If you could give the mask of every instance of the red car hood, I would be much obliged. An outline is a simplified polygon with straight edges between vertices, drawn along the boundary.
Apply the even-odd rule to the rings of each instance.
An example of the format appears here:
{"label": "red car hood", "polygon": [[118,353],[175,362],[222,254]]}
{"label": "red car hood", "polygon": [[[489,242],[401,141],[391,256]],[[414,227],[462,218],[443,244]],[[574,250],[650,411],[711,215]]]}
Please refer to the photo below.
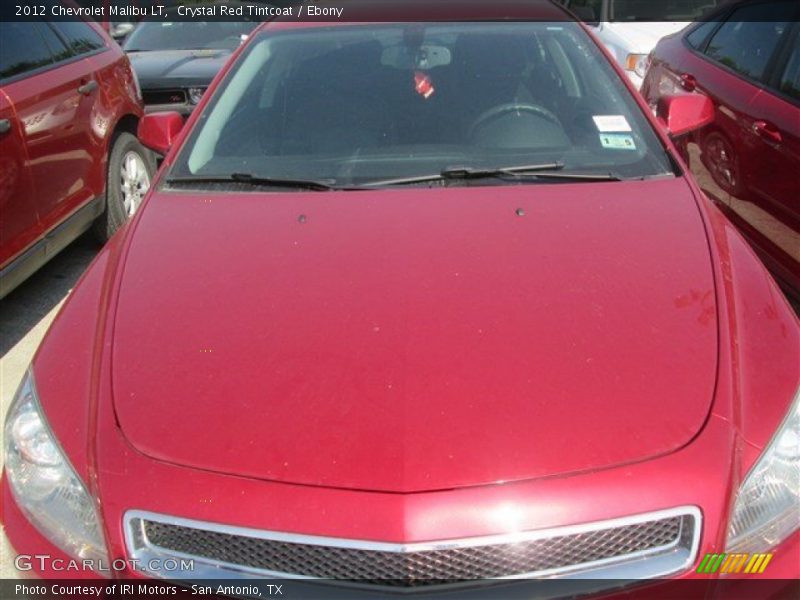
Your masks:
{"label": "red car hood", "polygon": [[113,396],[119,423],[130,444],[152,458],[192,467],[277,481],[405,493],[549,476],[617,465],[668,453],[688,443],[700,430],[710,409],[716,372],[716,309],[708,244],[699,212],[685,180],[349,192],[269,193],[155,193],[137,226],[125,264],[113,340]]}

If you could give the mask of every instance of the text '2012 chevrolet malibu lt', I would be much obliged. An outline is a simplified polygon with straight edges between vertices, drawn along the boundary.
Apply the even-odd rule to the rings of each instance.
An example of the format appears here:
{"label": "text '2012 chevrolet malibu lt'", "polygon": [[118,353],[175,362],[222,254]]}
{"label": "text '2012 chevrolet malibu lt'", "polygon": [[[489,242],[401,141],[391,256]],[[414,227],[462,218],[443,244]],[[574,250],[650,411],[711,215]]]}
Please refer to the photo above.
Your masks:
{"label": "text '2012 chevrolet malibu lt'", "polygon": [[[140,140],[167,157],[136,217],[101,252],[53,323],[6,417],[5,528],[18,553],[88,560],[91,566],[129,565],[111,574],[176,579],[273,577],[339,579],[394,588],[513,577],[590,578],[599,590],[620,580],[713,577],[699,567],[707,554],[772,555],[761,577],[797,578],[800,333],[797,318],[744,240],[701,193],[669,139],[710,122],[713,109],[705,97],[688,94],[663,97],[655,117],[587,30],[554,5],[532,3],[527,22],[308,23],[278,20],[261,26],[235,54],[186,124],[176,113],[147,114],[139,128]],[[33,565],[40,576],[60,575],[45,562]]]}

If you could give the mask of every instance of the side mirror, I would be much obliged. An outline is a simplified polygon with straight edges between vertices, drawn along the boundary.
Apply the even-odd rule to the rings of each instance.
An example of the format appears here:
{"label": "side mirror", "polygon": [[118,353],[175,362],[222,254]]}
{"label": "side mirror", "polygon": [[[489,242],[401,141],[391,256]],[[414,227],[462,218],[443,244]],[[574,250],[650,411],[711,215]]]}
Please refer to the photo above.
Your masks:
{"label": "side mirror", "polygon": [[714,121],[714,107],[712,102],[707,96],[699,94],[673,94],[660,97],[657,104],[656,115],[660,123],[664,126],[671,137],[677,137],[703,127]]}
{"label": "side mirror", "polygon": [[180,113],[176,112],[155,112],[157,113],[146,114],[140,121],[138,125],[137,136],[140,142],[146,147],[162,155],[166,155],[183,127],[184,119]]}
{"label": "side mirror", "polygon": [[116,40],[121,40],[128,36],[132,32],[134,28],[134,24],[129,22],[123,22],[119,23],[113,24],[110,31],[110,35]]}

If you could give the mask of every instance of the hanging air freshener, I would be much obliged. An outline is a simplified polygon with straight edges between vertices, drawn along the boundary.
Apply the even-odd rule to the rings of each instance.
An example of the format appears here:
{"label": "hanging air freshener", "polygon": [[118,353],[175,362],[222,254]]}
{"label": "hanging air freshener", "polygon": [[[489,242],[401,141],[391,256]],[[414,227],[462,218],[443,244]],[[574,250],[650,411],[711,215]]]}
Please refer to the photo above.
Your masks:
{"label": "hanging air freshener", "polygon": [[431,78],[425,73],[417,70],[414,75],[415,91],[426,99],[430,98],[435,91]]}

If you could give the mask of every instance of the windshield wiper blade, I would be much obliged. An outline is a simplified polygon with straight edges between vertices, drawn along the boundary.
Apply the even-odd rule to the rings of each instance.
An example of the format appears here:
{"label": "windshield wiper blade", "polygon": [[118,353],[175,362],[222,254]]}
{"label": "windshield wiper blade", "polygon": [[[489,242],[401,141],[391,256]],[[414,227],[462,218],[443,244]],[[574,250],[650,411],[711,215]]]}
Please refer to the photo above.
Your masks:
{"label": "windshield wiper blade", "polygon": [[383,179],[376,181],[370,181],[360,186],[365,188],[376,187],[382,187],[392,185],[412,185],[416,183],[424,183],[457,179],[482,179],[486,177],[497,177],[501,175],[512,175],[526,173],[532,173],[540,171],[556,171],[565,167],[563,162],[552,162],[535,165],[520,165],[508,167],[487,169],[476,169],[469,167],[454,167],[428,175],[415,175],[411,177],[400,177],[393,179]]}
{"label": "windshield wiper blade", "polygon": [[436,174],[423,175],[374,181],[366,183],[361,187],[379,187],[395,185],[407,185],[421,183],[462,179],[476,179],[490,177],[495,177],[506,174],[512,174],[531,173],[541,171],[554,171],[564,168],[564,163],[556,161],[555,162],[532,165],[522,165],[499,168],[483,169],[464,167],[455,167],[446,169]]}
{"label": "windshield wiper blade", "polygon": [[439,175],[445,179],[476,179],[490,177],[496,177],[502,175],[515,175],[534,174],[542,172],[558,171],[564,168],[564,163],[559,161],[554,162],[530,165],[521,165],[504,167],[486,168],[454,167],[443,170]]}
{"label": "windshield wiper blade", "polygon": [[602,173],[572,173],[568,172],[564,173],[558,173],[549,172],[545,173],[537,173],[531,176],[537,179],[553,179],[579,181],[624,181],[624,178],[612,172]]}
{"label": "windshield wiper blade", "polygon": [[566,166],[561,161],[547,165],[535,165],[519,166],[490,169],[455,168],[444,171],[441,175],[448,179],[473,179],[491,177],[505,177],[517,179],[553,179],[579,181],[623,181],[622,177],[610,172],[604,173],[589,173],[559,172]]}
{"label": "windshield wiper blade", "polygon": [[454,167],[446,169],[437,174],[425,175],[373,181],[361,185],[366,188],[399,185],[408,185],[420,183],[455,180],[477,179],[488,178],[543,179],[547,178],[580,181],[621,181],[622,178],[612,173],[560,173],[565,166],[564,162],[557,161],[549,163],[491,168]]}
{"label": "windshield wiper blade", "polygon": [[288,179],[256,176],[248,173],[233,173],[228,176],[183,176],[171,177],[165,180],[168,184],[183,183],[241,183],[255,186],[274,187],[281,187],[305,189],[316,191],[328,191],[338,189],[333,184],[332,180],[320,180]]}

